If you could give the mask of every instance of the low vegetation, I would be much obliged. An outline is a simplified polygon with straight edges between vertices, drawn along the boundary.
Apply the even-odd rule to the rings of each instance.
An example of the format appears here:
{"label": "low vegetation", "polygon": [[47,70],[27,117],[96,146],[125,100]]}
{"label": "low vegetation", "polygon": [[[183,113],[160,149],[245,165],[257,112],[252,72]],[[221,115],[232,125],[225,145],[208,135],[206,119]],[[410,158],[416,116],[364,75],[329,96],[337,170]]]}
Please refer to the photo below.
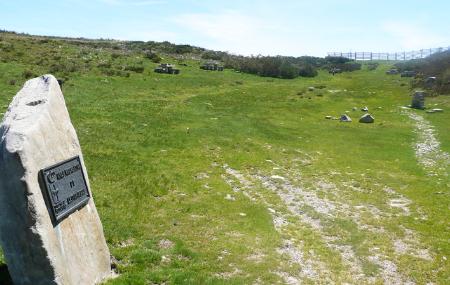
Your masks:
{"label": "low vegetation", "polygon": [[[281,69],[274,79],[227,69],[222,72],[205,72],[199,68],[204,50],[192,47],[136,42],[94,41],[35,37],[0,32],[0,113],[6,112],[9,103],[28,77],[48,73],[54,64],[56,76],[65,79],[63,91],[70,114],[81,143],[94,197],[119,276],[105,283],[109,285],[186,284],[281,284],[301,282],[308,284],[448,284],[450,279],[450,247],[448,236],[450,181],[449,174],[450,132],[450,96],[426,97],[426,106],[445,109],[433,114],[401,107],[411,103],[409,79],[384,74],[391,67],[382,62],[374,70],[337,59],[324,59],[320,66],[314,58],[303,58],[302,63],[310,65],[318,74],[314,77],[299,77],[289,80],[281,79]],[[176,76],[154,73],[157,64],[145,54],[150,50],[161,57],[163,62],[175,62],[182,71]],[[376,121],[372,124],[356,123],[366,105]],[[331,75],[326,69],[348,64],[357,70]],[[329,115],[336,117],[345,113],[354,119],[350,124],[324,118]],[[0,252],[0,284],[7,278],[4,256]],[[166,51],[162,45],[170,46],[171,52]],[[282,64],[284,58],[274,58]]]}
{"label": "low vegetation", "polygon": [[450,91],[450,51],[446,51],[444,52],[436,53],[424,59],[414,60],[404,62],[396,63],[395,66],[401,71],[415,71],[417,74],[415,81],[413,83],[413,87],[421,87],[430,89],[427,85],[427,79],[430,77],[436,77],[436,83],[430,88],[438,94],[448,94]]}

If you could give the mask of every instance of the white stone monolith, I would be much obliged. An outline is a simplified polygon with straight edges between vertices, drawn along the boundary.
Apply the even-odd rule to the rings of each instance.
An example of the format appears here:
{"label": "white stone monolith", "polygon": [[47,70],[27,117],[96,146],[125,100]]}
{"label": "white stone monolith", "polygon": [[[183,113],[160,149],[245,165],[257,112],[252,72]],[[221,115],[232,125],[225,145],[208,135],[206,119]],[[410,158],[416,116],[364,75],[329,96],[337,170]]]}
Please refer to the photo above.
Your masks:
{"label": "white stone monolith", "polygon": [[76,156],[80,157],[88,188],[89,184],[78,139],[71,122],[59,84],[53,75],[45,75],[28,81],[14,98],[7,111],[0,127],[0,240],[10,274],[15,285],[87,285],[96,284],[109,277],[111,272],[109,251],[105,240],[102,226],[91,194],[87,204],[56,224],[52,220],[45,198],[42,183],[39,178],[40,170]]}

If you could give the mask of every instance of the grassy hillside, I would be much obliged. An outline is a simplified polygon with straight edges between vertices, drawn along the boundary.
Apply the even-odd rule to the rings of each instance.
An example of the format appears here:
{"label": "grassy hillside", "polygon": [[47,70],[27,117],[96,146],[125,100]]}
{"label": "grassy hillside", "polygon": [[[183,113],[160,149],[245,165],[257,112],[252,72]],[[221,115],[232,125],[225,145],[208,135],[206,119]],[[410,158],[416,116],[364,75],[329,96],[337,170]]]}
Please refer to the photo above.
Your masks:
{"label": "grassy hillside", "polygon": [[[21,87],[29,70],[36,74],[46,73],[52,65],[73,60],[74,70],[63,68],[56,75],[67,78],[62,90],[82,146],[96,204],[103,223],[106,237],[120,275],[106,284],[293,284],[302,281],[307,284],[349,283],[354,284],[398,284],[406,282],[444,284],[450,283],[449,206],[450,96],[427,98],[426,106],[445,109],[441,114],[400,108],[410,103],[409,79],[384,74],[389,67],[383,64],[371,72],[364,65],[362,70],[333,76],[323,71],[315,78],[286,80],[265,78],[226,70],[222,72],[202,71],[197,60],[184,58],[180,76],[152,73],[156,64],[131,51],[112,59],[113,49],[100,49],[64,41],[43,43],[25,38],[4,36],[0,43],[14,46],[9,52],[0,51],[0,77],[0,113],[5,112],[11,99]],[[375,118],[375,124],[359,124],[362,106],[367,106]],[[328,115],[336,117],[348,110],[353,123],[324,119]],[[138,65],[144,68],[142,72],[126,71],[124,65]],[[121,74],[107,75],[102,68],[129,72],[129,76]],[[77,64],[85,58],[90,59],[86,66]],[[423,147],[432,146],[431,151],[417,151]],[[164,61],[177,62],[166,55]],[[110,61],[111,67],[101,66]],[[5,261],[0,253],[0,264]]]}

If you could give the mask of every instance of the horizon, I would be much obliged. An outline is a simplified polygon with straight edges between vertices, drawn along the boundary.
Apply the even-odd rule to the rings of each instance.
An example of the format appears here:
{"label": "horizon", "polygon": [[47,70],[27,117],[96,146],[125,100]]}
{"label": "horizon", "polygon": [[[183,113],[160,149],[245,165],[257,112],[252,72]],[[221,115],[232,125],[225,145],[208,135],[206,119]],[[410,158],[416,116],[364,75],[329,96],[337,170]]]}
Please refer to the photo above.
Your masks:
{"label": "horizon", "polygon": [[329,52],[397,52],[450,46],[450,20],[444,15],[450,8],[450,2],[436,1],[432,4],[421,1],[412,1],[407,5],[385,1],[374,4],[367,1],[346,0],[342,1],[329,0],[312,3],[305,1],[285,1],[281,4],[274,4],[269,1],[250,1],[243,3],[234,0],[223,3],[219,1],[210,1],[206,3],[196,0],[177,1],[155,0],[135,0],[131,1],[113,0],[76,1],[66,0],[56,3],[46,0],[23,5],[23,0],[12,2],[0,2],[1,29],[34,35],[94,39],[107,39],[131,41],[167,41],[177,44],[184,44],[241,55],[324,56]]}

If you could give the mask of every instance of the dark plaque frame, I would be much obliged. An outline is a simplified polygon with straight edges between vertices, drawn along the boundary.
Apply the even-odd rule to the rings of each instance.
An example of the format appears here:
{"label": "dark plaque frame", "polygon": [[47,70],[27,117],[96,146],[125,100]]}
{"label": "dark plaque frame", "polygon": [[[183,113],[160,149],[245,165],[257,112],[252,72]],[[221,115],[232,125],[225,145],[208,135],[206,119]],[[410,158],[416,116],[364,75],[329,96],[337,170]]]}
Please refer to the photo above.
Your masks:
{"label": "dark plaque frame", "polygon": [[[83,165],[79,156],[74,157],[43,169],[40,172],[40,177],[42,184],[44,187],[47,205],[52,221],[56,225],[73,213],[83,207],[87,204],[91,196],[86,180],[86,177],[83,169]],[[58,194],[62,194],[63,199],[61,202]],[[63,168],[66,164],[70,168],[65,169]]]}

